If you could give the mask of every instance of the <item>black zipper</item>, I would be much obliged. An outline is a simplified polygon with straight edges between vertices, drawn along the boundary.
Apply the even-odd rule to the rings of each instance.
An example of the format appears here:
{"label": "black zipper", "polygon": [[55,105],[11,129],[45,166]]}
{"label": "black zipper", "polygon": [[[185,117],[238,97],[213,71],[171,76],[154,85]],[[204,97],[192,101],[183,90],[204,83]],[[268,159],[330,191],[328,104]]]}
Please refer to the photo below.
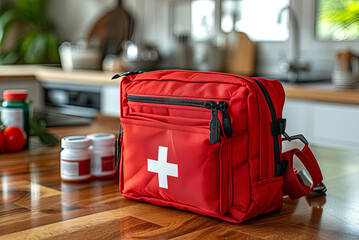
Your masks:
{"label": "black zipper", "polygon": [[[275,176],[281,176],[282,174],[282,167],[283,169],[280,159],[280,155],[279,146],[278,135],[274,134],[272,134],[273,140],[274,149],[275,167]],[[255,79],[254,80],[260,88],[267,102],[270,112],[272,120],[272,123],[278,121],[277,118],[275,108],[270,96],[267,90],[263,84],[259,81]]]}
{"label": "black zipper", "polygon": [[211,110],[212,117],[209,124],[210,130],[209,141],[213,144],[217,143],[220,139],[220,130],[221,124],[218,117],[218,110],[220,110],[222,114],[222,118],[223,128],[225,133],[227,137],[231,137],[233,132],[230,118],[226,111],[228,107],[228,103],[224,101],[217,102],[210,100],[200,100],[180,98],[156,97],[147,96],[127,95],[127,101],[138,102],[159,104],[176,105],[188,106],[205,108]]}
{"label": "black zipper", "polygon": [[228,103],[224,101],[220,101],[217,103],[220,110],[221,110],[222,116],[222,122],[225,133],[225,134],[227,137],[231,137],[233,133],[233,129],[231,125],[231,121],[230,117],[227,112],[228,104]]}
{"label": "black zipper", "polygon": [[131,72],[127,72],[119,74],[114,75],[112,78],[112,80],[116,79],[121,77],[128,76],[136,74],[146,73],[143,71],[133,71]]}
{"label": "black zipper", "polygon": [[122,140],[123,134],[122,126],[120,124],[119,134],[117,140],[116,138],[115,153],[115,166],[117,166],[120,159],[121,149]]}

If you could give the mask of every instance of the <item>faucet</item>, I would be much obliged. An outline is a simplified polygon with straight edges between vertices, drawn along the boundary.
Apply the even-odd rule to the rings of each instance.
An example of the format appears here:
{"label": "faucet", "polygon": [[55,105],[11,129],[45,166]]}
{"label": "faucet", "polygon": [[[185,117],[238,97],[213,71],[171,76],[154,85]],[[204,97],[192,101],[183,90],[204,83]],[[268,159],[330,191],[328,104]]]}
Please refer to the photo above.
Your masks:
{"label": "faucet", "polygon": [[296,15],[292,9],[289,5],[279,10],[277,22],[282,23],[282,16],[285,11],[288,11],[289,15],[289,21],[290,39],[289,56],[289,60],[280,63],[279,67],[282,71],[287,73],[289,82],[296,82],[299,76],[298,76],[300,71],[309,71],[309,63],[302,64],[304,63],[299,63],[300,52],[299,33],[298,21]]}

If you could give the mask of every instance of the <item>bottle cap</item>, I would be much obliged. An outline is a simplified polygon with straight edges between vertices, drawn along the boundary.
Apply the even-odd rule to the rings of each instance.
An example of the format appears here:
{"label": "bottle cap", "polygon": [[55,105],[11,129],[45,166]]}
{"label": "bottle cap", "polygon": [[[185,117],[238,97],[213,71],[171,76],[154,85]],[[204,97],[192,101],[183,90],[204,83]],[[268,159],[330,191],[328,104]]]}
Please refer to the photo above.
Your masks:
{"label": "bottle cap", "polygon": [[7,90],[3,91],[3,99],[6,100],[26,100],[28,96],[28,91],[26,90]]}
{"label": "bottle cap", "polygon": [[114,134],[106,133],[94,133],[96,134],[91,134],[87,136],[88,138],[92,140],[92,144],[95,146],[115,145],[115,136]]}
{"label": "bottle cap", "polygon": [[89,139],[85,136],[68,136],[70,137],[66,137],[62,138],[61,143],[61,147],[64,148],[78,149],[81,148],[88,148],[91,144],[91,139]]}

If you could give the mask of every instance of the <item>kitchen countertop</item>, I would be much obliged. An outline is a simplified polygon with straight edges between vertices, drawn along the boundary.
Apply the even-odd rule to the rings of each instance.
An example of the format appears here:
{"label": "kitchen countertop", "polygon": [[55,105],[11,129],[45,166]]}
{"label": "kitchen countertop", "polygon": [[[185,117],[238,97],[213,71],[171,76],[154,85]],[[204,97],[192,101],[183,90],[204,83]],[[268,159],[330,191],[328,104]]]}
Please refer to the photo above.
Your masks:
{"label": "kitchen countertop", "polygon": [[[115,85],[119,83],[120,79],[112,80],[111,79],[116,73],[91,70],[78,70],[70,72],[63,71],[61,68],[41,66],[37,65],[14,65],[10,66],[0,66],[0,80],[11,79],[16,79],[33,78],[43,82],[58,82],[103,84],[111,84]],[[283,83],[287,98],[313,100],[318,101],[353,104],[359,104],[359,89],[337,89],[332,84],[328,83],[315,84],[309,83],[311,84],[284,84]]]}
{"label": "kitchen countertop", "polygon": [[44,82],[59,82],[80,83],[103,84],[118,84],[120,79],[112,80],[110,79],[117,73],[110,72],[106,72],[94,70],[78,70],[69,72],[57,67],[50,67],[35,65],[13,65],[11,66],[0,66],[0,80],[12,79],[16,79],[33,78],[39,81]]}
{"label": "kitchen countertop", "polygon": [[[356,185],[359,181],[359,153],[319,147],[314,148],[328,189],[327,195],[312,194],[294,201],[285,198],[282,210],[256,218],[242,224],[232,224],[216,219],[178,210],[125,199],[118,192],[118,178],[107,180],[94,180],[83,183],[65,183],[60,180],[59,163],[60,146],[44,147],[32,140],[30,150],[21,152],[0,154],[0,239],[36,239],[43,238],[66,239],[95,239],[140,238],[163,239],[175,238],[182,239],[205,239],[214,238],[239,239],[243,238],[258,239],[314,239],[318,238],[333,239],[359,239],[359,189]],[[59,137],[71,135],[82,135],[97,132],[118,133],[119,119],[101,116],[91,126],[61,127],[49,129]]]}
{"label": "kitchen countertop", "polygon": [[335,88],[335,86],[329,83],[323,83],[321,84],[302,84],[298,85],[288,84],[284,84],[285,93],[287,98],[300,99],[328,102],[339,103],[355,104],[359,104],[359,89],[341,89]]}

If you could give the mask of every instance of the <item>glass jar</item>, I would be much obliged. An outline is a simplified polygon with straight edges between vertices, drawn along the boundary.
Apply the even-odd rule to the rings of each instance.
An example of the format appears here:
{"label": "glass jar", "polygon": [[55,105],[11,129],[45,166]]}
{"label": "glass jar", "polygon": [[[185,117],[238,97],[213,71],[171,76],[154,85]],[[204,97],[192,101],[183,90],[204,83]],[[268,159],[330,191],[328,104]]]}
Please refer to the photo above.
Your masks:
{"label": "glass jar", "polygon": [[15,126],[23,129],[26,135],[26,143],[24,148],[28,148],[29,142],[30,121],[29,112],[29,105],[27,101],[28,93],[26,90],[4,90],[3,93],[3,101],[1,105],[1,122],[7,127],[11,126]]}

